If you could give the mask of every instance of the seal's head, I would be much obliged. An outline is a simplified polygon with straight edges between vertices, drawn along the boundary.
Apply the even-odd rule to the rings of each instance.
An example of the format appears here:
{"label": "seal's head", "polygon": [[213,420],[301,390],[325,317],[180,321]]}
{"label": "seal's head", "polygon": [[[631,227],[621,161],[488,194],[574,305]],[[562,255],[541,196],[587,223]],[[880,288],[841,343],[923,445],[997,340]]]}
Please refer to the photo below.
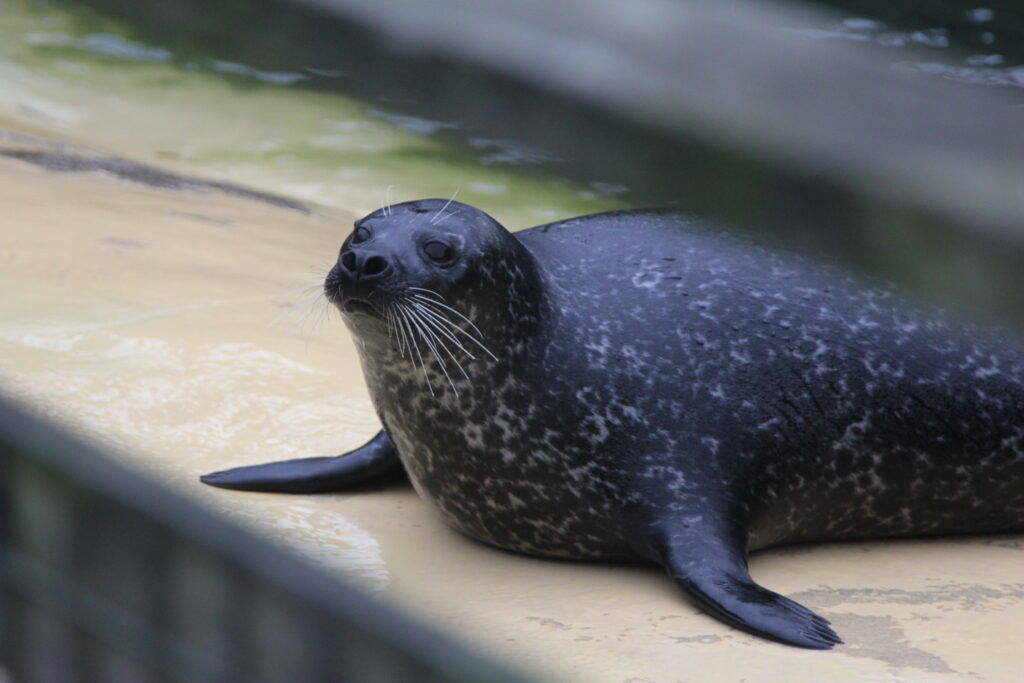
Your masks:
{"label": "seal's head", "polygon": [[469,354],[473,348],[492,356],[485,340],[506,343],[515,330],[522,330],[537,318],[540,284],[533,256],[505,228],[487,214],[463,203],[440,199],[426,199],[383,208],[355,222],[354,229],[342,245],[337,262],[324,282],[327,298],[340,309],[347,325],[365,349],[386,340],[388,348],[412,360],[419,354],[443,357],[458,350]]}

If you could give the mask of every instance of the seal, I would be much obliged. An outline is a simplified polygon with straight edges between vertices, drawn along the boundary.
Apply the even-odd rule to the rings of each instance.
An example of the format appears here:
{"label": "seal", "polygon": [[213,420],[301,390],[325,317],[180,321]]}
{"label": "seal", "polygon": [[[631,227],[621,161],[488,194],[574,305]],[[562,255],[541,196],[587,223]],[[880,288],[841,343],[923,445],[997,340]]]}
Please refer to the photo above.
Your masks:
{"label": "seal", "polygon": [[383,209],[357,221],[324,285],[356,340],[362,368],[383,430],[363,447],[345,455],[244,467],[204,476],[203,482],[226,488],[304,492],[336,490],[401,468],[419,493],[450,525],[488,544],[529,554],[586,560],[645,559],[659,563],[707,612],[738,628],[791,645],[827,650],[841,641],[823,617],[751,580],[746,555],[756,548],[806,541],[1024,530],[1024,353],[1006,337],[960,325],[912,308],[883,289],[866,287],[828,267],[722,235],[683,215],[656,211],[614,212],[548,224],[513,234],[478,209],[455,202],[424,200]]}

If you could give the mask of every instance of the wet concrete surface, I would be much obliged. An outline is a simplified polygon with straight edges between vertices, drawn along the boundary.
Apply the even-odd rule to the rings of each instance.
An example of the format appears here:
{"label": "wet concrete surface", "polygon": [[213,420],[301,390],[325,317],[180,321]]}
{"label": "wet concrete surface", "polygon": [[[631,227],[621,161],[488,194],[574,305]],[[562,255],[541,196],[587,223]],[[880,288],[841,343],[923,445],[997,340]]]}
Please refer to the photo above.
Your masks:
{"label": "wet concrete surface", "polygon": [[802,546],[758,553],[750,563],[756,580],[807,605],[831,620],[847,643],[831,652],[810,652],[773,644],[731,629],[694,609],[656,566],[564,563],[518,556],[482,546],[449,530],[399,481],[344,494],[301,496],[228,492],[199,485],[198,474],[228,466],[349,450],[378,430],[348,334],[316,294],[356,211],[301,211],[203,187],[145,185],[111,174],[29,163],[28,152],[53,154],[55,143],[7,132],[0,147],[21,152],[0,157],[0,390],[73,431],[101,443],[126,461],[178,491],[495,655],[557,680],[618,681],[1022,680],[1019,625],[1024,619],[1024,536],[1008,536]]}

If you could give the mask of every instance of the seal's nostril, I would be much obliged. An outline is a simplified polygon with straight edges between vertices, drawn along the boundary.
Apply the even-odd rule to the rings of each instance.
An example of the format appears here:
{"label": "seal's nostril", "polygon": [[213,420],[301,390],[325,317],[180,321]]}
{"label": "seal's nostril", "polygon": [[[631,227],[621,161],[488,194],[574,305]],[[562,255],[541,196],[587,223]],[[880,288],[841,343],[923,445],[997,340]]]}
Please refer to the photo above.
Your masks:
{"label": "seal's nostril", "polygon": [[341,263],[344,268],[350,272],[355,272],[356,266],[356,255],[352,252],[348,252],[343,255],[341,259]]}
{"label": "seal's nostril", "polygon": [[381,273],[387,269],[388,263],[382,256],[373,256],[368,258],[363,265],[363,274],[366,276],[373,276]]}

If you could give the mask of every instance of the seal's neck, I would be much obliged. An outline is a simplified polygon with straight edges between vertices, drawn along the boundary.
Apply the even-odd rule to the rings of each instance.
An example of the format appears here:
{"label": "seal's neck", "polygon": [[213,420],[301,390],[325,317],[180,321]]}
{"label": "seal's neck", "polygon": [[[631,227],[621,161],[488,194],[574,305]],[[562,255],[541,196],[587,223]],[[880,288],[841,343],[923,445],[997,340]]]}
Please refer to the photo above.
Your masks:
{"label": "seal's neck", "polygon": [[547,313],[547,300],[539,268],[533,255],[513,235],[507,235],[508,240],[501,250],[495,250],[481,262],[479,279],[467,290],[465,299],[470,316],[485,338],[502,347],[523,344],[535,333]]}

